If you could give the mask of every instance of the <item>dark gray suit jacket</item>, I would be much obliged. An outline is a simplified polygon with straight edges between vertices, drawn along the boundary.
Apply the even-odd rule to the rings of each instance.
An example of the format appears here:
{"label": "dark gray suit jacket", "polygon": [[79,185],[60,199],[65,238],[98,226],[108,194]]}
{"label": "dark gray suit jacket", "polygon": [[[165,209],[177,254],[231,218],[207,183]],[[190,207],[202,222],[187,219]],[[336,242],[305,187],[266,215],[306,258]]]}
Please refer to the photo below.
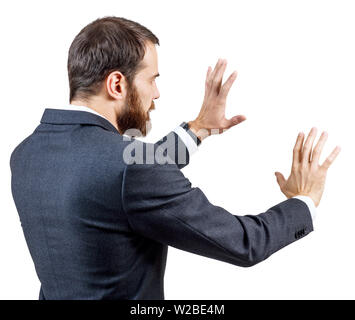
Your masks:
{"label": "dark gray suit jacket", "polygon": [[175,138],[176,148],[159,154],[170,157],[176,163],[162,164],[159,160],[151,164],[126,164],[122,156],[124,150],[131,142],[124,139],[109,121],[88,112],[46,109],[39,125],[34,132],[16,147],[11,156],[10,164],[12,173],[12,193],[20,218],[25,237],[41,284],[40,299],[164,299],[164,275],[168,245],[200,255],[244,267],[249,267],[265,259],[278,250],[311,232],[313,228],[310,212],[306,204],[298,199],[288,199],[257,215],[235,216],[221,207],[211,204],[199,188],[192,188],[189,181],[180,170],[185,164],[176,164],[178,154],[185,152],[189,162],[187,150],[176,146],[182,142],[173,131],[155,145],[138,142],[144,147],[161,148],[169,136]]}

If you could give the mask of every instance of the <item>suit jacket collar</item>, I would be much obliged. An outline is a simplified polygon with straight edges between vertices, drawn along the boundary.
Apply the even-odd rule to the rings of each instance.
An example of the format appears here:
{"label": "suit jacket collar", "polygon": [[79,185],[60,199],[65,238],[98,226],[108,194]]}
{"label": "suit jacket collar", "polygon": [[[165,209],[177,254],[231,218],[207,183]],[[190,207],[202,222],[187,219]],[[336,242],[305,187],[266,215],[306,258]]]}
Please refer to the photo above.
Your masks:
{"label": "suit jacket collar", "polygon": [[40,123],[57,124],[83,124],[96,125],[101,127],[109,131],[119,134],[118,130],[106,119],[90,112],[82,111],[71,110],[59,109],[46,108],[43,114]]}

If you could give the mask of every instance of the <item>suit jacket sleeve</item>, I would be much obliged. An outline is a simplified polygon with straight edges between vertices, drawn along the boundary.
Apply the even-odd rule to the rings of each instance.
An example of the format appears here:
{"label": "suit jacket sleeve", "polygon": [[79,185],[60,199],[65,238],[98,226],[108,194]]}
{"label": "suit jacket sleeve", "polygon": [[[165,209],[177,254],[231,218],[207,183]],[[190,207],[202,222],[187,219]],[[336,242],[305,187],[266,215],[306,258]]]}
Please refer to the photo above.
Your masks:
{"label": "suit jacket sleeve", "polygon": [[299,199],[289,199],[280,203],[257,215],[234,215],[221,207],[211,204],[202,191],[198,188],[192,188],[190,182],[174,164],[133,164],[126,167],[123,177],[122,192],[122,204],[132,230],[137,234],[186,251],[240,266],[249,267],[265,259],[278,250],[303,237],[313,230],[311,216],[307,205]]}
{"label": "suit jacket sleeve", "polygon": [[155,150],[159,151],[169,158],[177,165],[179,169],[181,169],[186,166],[189,162],[190,158],[189,152],[183,140],[173,131],[155,143]]}

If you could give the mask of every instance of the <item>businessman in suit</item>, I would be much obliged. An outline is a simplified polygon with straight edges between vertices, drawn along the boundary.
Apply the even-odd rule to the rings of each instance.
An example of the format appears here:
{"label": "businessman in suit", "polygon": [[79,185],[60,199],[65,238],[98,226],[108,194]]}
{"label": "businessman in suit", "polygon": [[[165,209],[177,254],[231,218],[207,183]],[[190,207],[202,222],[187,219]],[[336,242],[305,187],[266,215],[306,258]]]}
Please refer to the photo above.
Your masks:
{"label": "businessman in suit", "polygon": [[250,267],[264,260],[276,251],[312,232],[315,211],[322,196],[327,170],[340,151],[337,146],[321,166],[317,163],[328,134],[323,133],[313,149],[317,129],[312,129],[305,141],[304,133],[299,133],[294,149],[291,173],[287,180],[281,173],[276,173],[278,184],[288,199],[257,215],[234,215],[221,207],[211,204],[199,188],[193,188],[180,169],[186,165],[202,140],[216,132],[221,133],[247,119],[241,114],[226,120],[225,114],[226,98],[236,76],[235,71],[221,84],[227,61],[219,59],[213,70],[209,66],[206,78],[204,99],[198,118],[182,124],[155,144],[144,143],[131,137],[147,135],[150,127],[149,113],[154,107],[154,100],[160,96],[154,79],[158,74],[156,46],[160,43],[153,33],[138,23],[123,18],[107,17],[91,22],[76,36],[69,50],[68,67],[70,90],[70,105],[62,108],[46,108],[39,124],[32,134],[17,146],[11,156],[12,192],[27,243],[41,284],[39,299],[164,299],[164,273],[169,245],[183,250],[243,267]]}

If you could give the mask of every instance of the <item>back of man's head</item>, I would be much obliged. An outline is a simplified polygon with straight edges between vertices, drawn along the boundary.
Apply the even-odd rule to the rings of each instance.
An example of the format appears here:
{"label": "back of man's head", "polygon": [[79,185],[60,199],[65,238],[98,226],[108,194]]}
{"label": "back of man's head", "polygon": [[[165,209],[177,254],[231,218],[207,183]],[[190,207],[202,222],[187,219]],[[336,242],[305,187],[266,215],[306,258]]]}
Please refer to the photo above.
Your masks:
{"label": "back of man's head", "polygon": [[128,83],[132,85],[135,74],[143,67],[141,62],[145,54],[145,43],[148,41],[159,45],[159,40],[150,30],[136,22],[120,17],[105,17],[92,22],[82,29],[72,42],[69,51],[67,64],[70,90],[70,102],[75,99],[86,100],[91,96],[98,94],[103,80],[112,72],[118,70],[125,76]]}

